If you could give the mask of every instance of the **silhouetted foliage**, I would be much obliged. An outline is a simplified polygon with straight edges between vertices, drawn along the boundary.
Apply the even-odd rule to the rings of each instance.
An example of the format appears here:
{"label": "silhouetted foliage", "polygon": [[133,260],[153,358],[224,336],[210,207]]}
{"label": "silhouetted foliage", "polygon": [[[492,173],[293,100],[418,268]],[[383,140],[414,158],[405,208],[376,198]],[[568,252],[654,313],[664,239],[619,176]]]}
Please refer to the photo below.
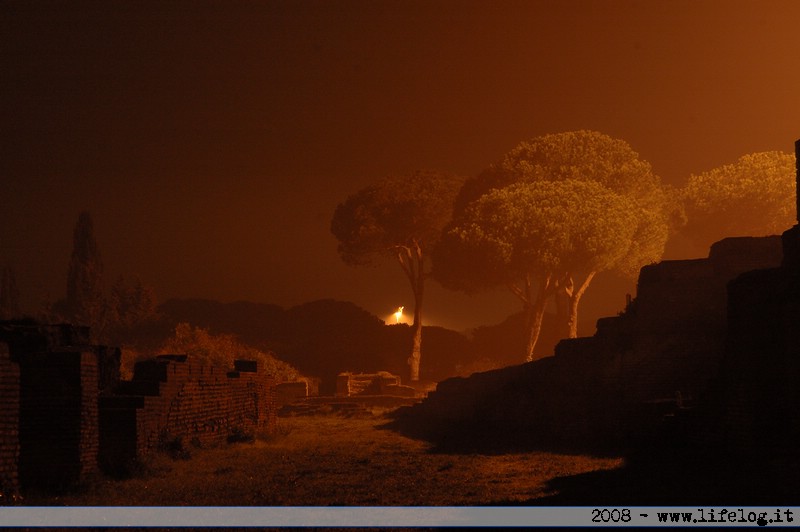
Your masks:
{"label": "silhouetted foliage", "polygon": [[414,296],[414,335],[409,363],[411,381],[418,380],[421,355],[422,327],[422,309],[427,255],[439,239],[443,228],[451,217],[453,201],[463,180],[449,174],[430,171],[419,171],[406,176],[387,178],[352,195],[336,209],[331,224],[331,231],[339,242],[338,251],[343,261],[348,264],[357,265],[368,263],[379,257],[386,257],[397,260],[410,283]]}
{"label": "silhouetted foliage", "polygon": [[130,282],[120,275],[107,296],[104,290],[102,258],[94,234],[94,225],[90,214],[84,211],[79,216],[73,232],[73,247],[68,269],[66,298],[52,304],[46,303],[40,311],[40,318],[46,321],[68,321],[76,324],[89,326],[93,342],[135,349],[155,347],[169,333],[160,329],[155,291],[136,277]]}
{"label": "silhouetted foliage", "polygon": [[163,315],[167,328],[167,332],[171,332],[178,323],[187,322],[199,327],[206,328],[214,332],[225,332],[234,334],[246,343],[255,346],[262,346],[265,338],[275,338],[282,327],[283,308],[273,304],[248,302],[244,301],[226,303],[205,299],[171,299],[159,305],[158,312]]}
{"label": "silhouetted foliage", "polygon": [[290,381],[295,380],[301,376],[297,369],[279,359],[272,353],[267,353],[244,344],[231,334],[211,334],[205,329],[194,327],[187,323],[181,323],[175,328],[174,335],[167,339],[160,352],[171,354],[175,353],[191,355],[202,362],[226,368],[233,368],[235,359],[257,360],[263,369],[280,381]]}
{"label": "silhouetted foliage", "polygon": [[66,318],[78,324],[91,326],[93,335],[101,335],[104,328],[103,267],[101,256],[95,239],[93,222],[90,214],[85,211],[80,213],[73,232],[73,247],[68,269],[65,312]]}
{"label": "silhouetted foliage", "polygon": [[146,329],[152,328],[157,318],[157,303],[155,293],[153,289],[144,285],[138,277],[129,283],[121,275],[112,287],[107,303],[108,322],[106,335],[108,342],[117,345],[137,344],[141,342],[143,336],[147,336]]}
{"label": "silhouetted foliage", "polygon": [[682,193],[687,221],[681,232],[705,248],[714,242],[729,236],[762,236],[781,233],[795,224],[795,158],[794,154],[773,151],[744,155],[735,162],[690,177]]}

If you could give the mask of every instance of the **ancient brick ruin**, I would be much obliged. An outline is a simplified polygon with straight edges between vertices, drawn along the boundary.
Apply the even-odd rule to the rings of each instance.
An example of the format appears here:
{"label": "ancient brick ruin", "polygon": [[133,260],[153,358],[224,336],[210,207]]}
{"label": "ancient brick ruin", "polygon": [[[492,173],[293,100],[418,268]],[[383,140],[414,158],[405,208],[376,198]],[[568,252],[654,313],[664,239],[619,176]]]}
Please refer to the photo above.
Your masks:
{"label": "ancient brick ruin", "polygon": [[338,375],[336,381],[336,390],[335,395],[338,397],[345,397],[373,395],[391,395],[401,397],[415,397],[415,389],[409,386],[402,385],[400,377],[385,371],[381,371],[376,373],[355,373],[345,372]]}
{"label": "ancient brick ruin", "polygon": [[160,355],[153,359],[136,363],[133,380],[120,382],[113,395],[101,397],[99,403],[100,450],[99,462],[107,472],[124,472],[130,464],[160,447],[193,443],[200,446],[218,445],[231,439],[250,438],[259,433],[268,433],[274,428],[276,416],[275,383],[271,377],[259,371],[255,361],[236,360],[233,371],[195,362],[185,355]]}
{"label": "ancient brick ruin", "polygon": [[0,341],[0,403],[2,407],[0,411],[0,493],[4,498],[16,495],[18,483],[19,435],[19,366],[11,360],[8,344]]}
{"label": "ancient brick ruin", "polygon": [[[800,311],[800,225],[796,225],[782,234],[783,261],[780,267],[750,272],[735,279],[728,287],[728,331],[717,393],[710,408],[720,419],[719,432],[728,448],[737,453],[754,452],[771,456],[796,455],[800,431]],[[796,143],[798,201],[800,201],[800,139]]]}
{"label": "ancient brick ruin", "polygon": [[28,488],[60,489],[82,482],[99,469],[112,474],[124,473],[160,446],[174,444],[212,445],[274,430],[276,410],[273,380],[252,361],[237,361],[231,370],[200,364],[184,355],[165,355],[137,363],[132,381],[119,381],[119,349],[89,345],[88,329],[69,325],[43,325],[30,322],[0,322],[0,495],[11,497]]}
{"label": "ancient brick ruin", "polygon": [[[484,447],[556,447],[582,450],[629,449],[658,444],[753,456],[776,456],[795,452],[800,435],[800,276],[800,224],[780,236],[727,238],[713,245],[706,259],[666,261],[641,269],[636,297],[619,316],[599,320],[594,337],[565,340],[556,345],[554,356],[531,363],[443,381],[427,400],[400,414],[396,424],[401,430],[448,445]],[[795,146],[800,161],[800,140]]]}
{"label": "ancient brick ruin", "polygon": [[278,407],[296,402],[305,399],[310,396],[308,382],[304,380],[287,382],[278,383],[275,388],[276,398],[276,402]]}
{"label": "ancient brick ruin", "polygon": [[0,392],[2,399],[3,451],[0,457],[0,490],[6,496],[16,495],[19,485],[63,487],[96,471],[98,446],[98,391],[100,387],[100,366],[105,364],[110,351],[89,346],[87,328],[63,326],[41,326],[3,322],[0,328],[0,365],[3,371]]}
{"label": "ancient brick ruin", "polygon": [[527,364],[446,380],[407,416],[412,416],[420,434],[435,438],[461,438],[468,433],[490,446],[510,437],[516,445],[554,445],[580,448],[626,445],[651,430],[667,414],[674,414],[705,394],[718,373],[725,352],[727,284],[739,275],[753,269],[779,266],[781,262],[781,242],[779,237],[726,239],[713,245],[707,259],[667,261],[642,268],[636,297],[619,316],[599,319],[595,336],[564,340],[557,345],[553,356]]}

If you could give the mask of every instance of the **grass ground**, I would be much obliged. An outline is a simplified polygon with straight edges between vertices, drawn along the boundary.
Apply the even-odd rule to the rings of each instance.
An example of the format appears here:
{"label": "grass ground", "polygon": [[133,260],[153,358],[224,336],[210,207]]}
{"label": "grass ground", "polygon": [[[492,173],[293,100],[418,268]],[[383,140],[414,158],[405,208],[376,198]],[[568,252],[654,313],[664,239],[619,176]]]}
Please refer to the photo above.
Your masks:
{"label": "grass ground", "polygon": [[63,495],[28,494],[23,504],[84,506],[109,505],[214,505],[308,505],[315,506],[338,505],[485,505],[521,502],[557,494],[547,482],[554,478],[616,468],[622,465],[622,459],[535,452],[496,455],[432,453],[428,443],[411,439],[381,427],[389,421],[380,411],[350,418],[334,414],[280,418],[278,434],[267,440],[234,444],[212,449],[190,449],[190,459],[175,459],[163,454],[155,455],[136,476],[125,481],[98,477],[77,492]]}

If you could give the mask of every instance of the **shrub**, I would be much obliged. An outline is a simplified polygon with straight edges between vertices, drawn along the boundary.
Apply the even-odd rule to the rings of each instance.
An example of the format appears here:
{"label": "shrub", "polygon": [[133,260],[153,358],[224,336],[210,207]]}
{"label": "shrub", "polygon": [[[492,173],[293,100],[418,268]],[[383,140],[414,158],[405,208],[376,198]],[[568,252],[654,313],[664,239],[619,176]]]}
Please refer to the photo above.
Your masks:
{"label": "shrub", "polygon": [[160,350],[161,353],[183,353],[191,355],[205,363],[232,369],[234,360],[239,359],[258,361],[260,366],[268,373],[273,375],[278,381],[293,381],[301,377],[299,371],[291,365],[276,358],[273,353],[266,353],[242,343],[236,336],[229,334],[211,334],[208,330],[198,327],[194,327],[184,322],[176,326],[174,335],[167,340]]}

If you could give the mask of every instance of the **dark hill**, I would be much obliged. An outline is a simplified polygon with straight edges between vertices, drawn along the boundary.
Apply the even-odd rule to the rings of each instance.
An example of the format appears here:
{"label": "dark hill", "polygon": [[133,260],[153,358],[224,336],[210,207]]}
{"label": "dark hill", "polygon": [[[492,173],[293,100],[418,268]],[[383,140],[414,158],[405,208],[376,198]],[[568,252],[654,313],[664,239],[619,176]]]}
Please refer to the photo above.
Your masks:
{"label": "dark hill", "polygon": [[[173,299],[162,304],[159,309],[162,319],[162,334],[168,335],[177,323],[184,322],[204,328],[215,334],[234,334],[247,344],[274,352],[281,359],[293,365],[305,374],[331,381],[336,374],[345,371],[359,372],[390,371],[406,379],[408,368],[406,363],[412,341],[412,331],[408,325],[386,325],[381,319],[352,303],[330,299],[317,300],[286,309],[275,305],[246,302],[225,303],[202,299]],[[458,332],[442,328],[425,326],[424,333],[421,378],[427,381],[436,381],[467,372],[475,365],[476,351],[467,337]],[[491,328],[486,327],[481,336],[488,341]],[[508,332],[505,328],[499,335],[504,336]]]}
{"label": "dark hill", "polygon": [[377,350],[384,341],[385,326],[381,320],[352,303],[327,299],[306,303],[286,310],[282,316],[280,329],[275,336],[267,341],[272,341],[272,348],[302,371],[327,379],[343,371],[376,371],[380,369],[389,369],[386,359]]}
{"label": "dark hill", "polygon": [[186,322],[198,327],[208,329],[213,333],[227,333],[234,334],[247,344],[257,344],[265,337],[274,336],[280,328],[284,311],[279,305],[240,301],[231,303],[222,303],[217,301],[205,299],[171,299],[160,305],[159,310],[170,329],[179,323]]}

